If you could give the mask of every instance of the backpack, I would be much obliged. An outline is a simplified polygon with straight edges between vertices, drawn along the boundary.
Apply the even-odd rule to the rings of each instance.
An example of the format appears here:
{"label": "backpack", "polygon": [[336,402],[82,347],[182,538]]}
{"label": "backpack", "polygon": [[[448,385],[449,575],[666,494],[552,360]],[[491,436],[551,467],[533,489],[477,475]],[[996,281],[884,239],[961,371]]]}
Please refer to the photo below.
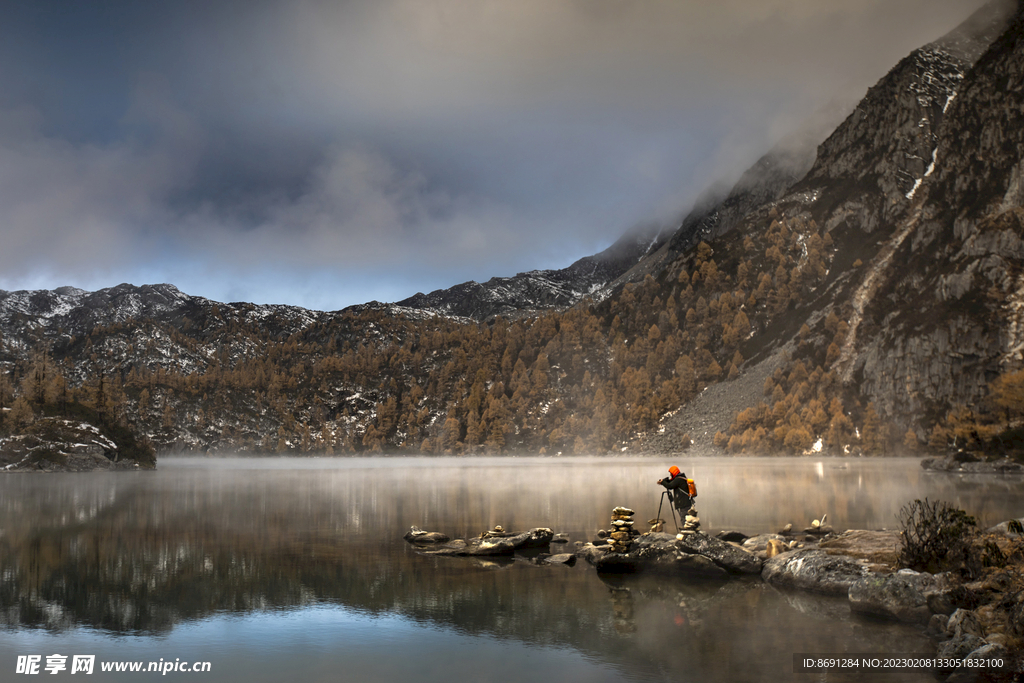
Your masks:
{"label": "backpack", "polygon": [[693,498],[697,497],[697,489],[694,480],[688,478],[687,481],[689,492],[689,497]]}

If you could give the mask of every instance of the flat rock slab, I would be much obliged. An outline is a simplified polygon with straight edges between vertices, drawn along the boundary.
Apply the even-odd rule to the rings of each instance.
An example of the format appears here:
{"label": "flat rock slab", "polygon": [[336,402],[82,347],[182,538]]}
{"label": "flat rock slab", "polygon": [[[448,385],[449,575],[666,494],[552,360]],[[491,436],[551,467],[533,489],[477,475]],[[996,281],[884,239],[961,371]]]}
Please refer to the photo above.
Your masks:
{"label": "flat rock slab", "polygon": [[432,532],[424,531],[416,527],[412,527],[410,531],[406,533],[403,537],[409,543],[420,545],[425,545],[445,543],[451,540],[448,535],[438,532]]}
{"label": "flat rock slab", "polygon": [[864,560],[871,572],[889,572],[896,566],[900,543],[900,535],[898,531],[882,530],[852,530],[841,533],[838,537],[821,541],[817,547],[832,555],[842,555],[857,560]]}
{"label": "flat rock slab", "polygon": [[831,555],[821,548],[795,550],[780,554],[766,561],[761,576],[768,583],[779,587],[796,588],[831,595],[847,595],[851,585],[870,574],[864,563],[843,555]]}
{"label": "flat rock slab", "polygon": [[467,540],[458,539],[439,546],[422,548],[423,552],[434,555],[477,556],[511,556],[518,550],[533,548],[546,548],[550,543],[554,535],[550,528],[536,528],[529,531],[509,536]]}

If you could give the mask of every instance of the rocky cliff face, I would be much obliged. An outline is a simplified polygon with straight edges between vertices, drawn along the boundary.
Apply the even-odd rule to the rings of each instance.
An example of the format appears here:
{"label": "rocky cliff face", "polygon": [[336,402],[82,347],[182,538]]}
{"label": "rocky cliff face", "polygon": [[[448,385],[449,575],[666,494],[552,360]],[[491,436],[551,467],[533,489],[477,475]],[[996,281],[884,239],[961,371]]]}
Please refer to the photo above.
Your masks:
{"label": "rocky cliff face", "polygon": [[861,340],[856,362],[864,390],[889,413],[905,417],[940,412],[952,404],[977,405],[986,393],[987,383],[1001,372],[1018,369],[1024,364],[1021,310],[1024,281],[1024,193],[1021,182],[1024,171],[1024,17],[1019,13],[1011,26],[976,63],[949,106],[937,134],[934,171],[922,184],[914,214],[903,228],[908,233],[895,254],[877,296],[865,306],[865,319],[875,333]]}
{"label": "rocky cliff face", "polygon": [[797,192],[779,202],[787,213],[798,213],[801,205],[828,228],[840,247],[858,255],[866,264],[837,277],[830,303],[852,327],[836,365],[843,379],[887,416],[920,431],[954,405],[978,405],[995,375],[1021,365],[1020,275],[1024,261],[1021,178],[1024,149],[1024,59],[1022,18],[1014,3],[991,3],[951,35],[911,54],[871,90],[855,111],[820,148],[814,168],[794,189],[812,200],[804,202]]}

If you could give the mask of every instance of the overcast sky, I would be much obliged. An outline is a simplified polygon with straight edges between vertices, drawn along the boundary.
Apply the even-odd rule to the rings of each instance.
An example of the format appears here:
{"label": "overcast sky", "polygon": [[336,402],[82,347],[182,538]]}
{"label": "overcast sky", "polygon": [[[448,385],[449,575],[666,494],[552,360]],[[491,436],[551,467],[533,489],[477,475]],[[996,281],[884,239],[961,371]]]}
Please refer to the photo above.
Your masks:
{"label": "overcast sky", "polygon": [[737,174],[815,111],[834,102],[855,101],[909,51],[944,34],[982,4],[979,0],[393,0],[319,2],[311,0],[66,0],[0,0],[0,289],[20,289],[170,282],[188,293],[225,301],[292,304],[329,310],[370,300],[395,301],[417,292],[539,268],[561,267],[604,248],[636,224],[675,222],[712,181]]}

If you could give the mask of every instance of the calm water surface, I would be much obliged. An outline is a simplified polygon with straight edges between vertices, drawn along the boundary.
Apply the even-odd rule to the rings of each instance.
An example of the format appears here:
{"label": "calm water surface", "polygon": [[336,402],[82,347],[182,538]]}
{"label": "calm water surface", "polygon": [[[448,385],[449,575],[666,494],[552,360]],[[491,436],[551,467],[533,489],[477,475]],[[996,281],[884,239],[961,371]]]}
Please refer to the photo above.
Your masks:
{"label": "calm water surface", "polygon": [[[894,528],[899,508],[915,497],[948,500],[976,515],[984,526],[1024,514],[1021,480],[924,473],[915,460],[703,459],[663,460],[512,458],[258,459],[163,459],[156,473],[5,475],[0,487],[0,680],[14,680],[18,655],[85,654],[97,655],[94,680],[154,680],[155,673],[102,673],[100,661],[210,661],[210,673],[167,673],[169,680],[264,681],[514,681],[540,677],[569,681],[739,681],[824,680],[792,671],[794,652],[926,652],[930,646],[915,629],[852,617],[844,600],[777,591],[755,580],[712,583],[659,579],[599,577],[591,567],[537,566],[524,558],[511,562],[418,556],[400,537],[412,525],[457,536],[475,535],[498,524],[517,530],[543,525],[582,541],[606,525],[613,506],[630,505],[642,522],[656,514],[660,490],[654,483],[674,463],[699,482],[698,506],[704,530],[774,531],[789,522],[799,527],[825,513],[836,528]],[[935,680],[923,673],[888,680]]]}

